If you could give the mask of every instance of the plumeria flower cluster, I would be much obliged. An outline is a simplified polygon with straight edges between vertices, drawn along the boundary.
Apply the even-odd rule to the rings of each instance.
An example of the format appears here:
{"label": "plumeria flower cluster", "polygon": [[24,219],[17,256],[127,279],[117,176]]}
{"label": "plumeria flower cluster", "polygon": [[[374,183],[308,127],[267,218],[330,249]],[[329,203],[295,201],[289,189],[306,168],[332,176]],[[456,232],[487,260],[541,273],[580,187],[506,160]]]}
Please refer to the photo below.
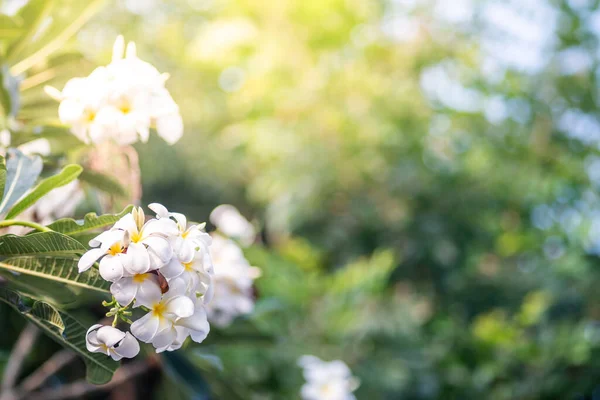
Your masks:
{"label": "plumeria flower cluster", "polygon": [[123,37],[119,36],[114,44],[112,60],[109,65],[96,68],[88,77],[74,78],[68,81],[62,91],[46,86],[46,92],[60,102],[59,115],[61,122],[69,126],[73,134],[85,143],[99,143],[112,140],[120,145],[128,145],[140,140],[145,143],[148,139],[150,128],[154,127],[159,135],[169,144],[173,144],[179,140],[183,133],[183,123],[178,107],[165,86],[169,74],[162,74],[152,65],[138,58],[135,43],[129,42],[126,48]]}
{"label": "plumeria flower cluster", "polygon": [[312,355],[304,355],[298,361],[298,365],[303,368],[304,376],[306,382],[301,389],[301,398],[304,400],[354,400],[355,396],[351,393],[359,386],[359,382],[352,374],[349,368],[343,361],[337,360],[329,362],[324,361]]}
{"label": "plumeria flower cluster", "polygon": [[[206,307],[213,294],[213,269],[209,249],[212,239],[203,229],[203,225],[189,224],[183,214],[170,212],[162,205],[155,203],[148,206],[157,215],[147,221],[142,208],[134,208],[132,212],[124,216],[110,229],[100,234],[89,242],[91,249],[80,258],[78,266],[81,273],[97,265],[102,278],[111,282],[112,301],[102,303],[111,308],[107,315],[114,318],[112,326],[93,325],[88,332],[86,342],[90,351],[105,353],[116,360],[125,357],[134,357],[140,349],[137,340],[152,344],[158,352],[180,349],[187,337],[200,344],[209,333]],[[131,323],[130,332],[125,333],[116,328],[118,320]],[[141,308],[147,314],[131,322],[132,309]]]}

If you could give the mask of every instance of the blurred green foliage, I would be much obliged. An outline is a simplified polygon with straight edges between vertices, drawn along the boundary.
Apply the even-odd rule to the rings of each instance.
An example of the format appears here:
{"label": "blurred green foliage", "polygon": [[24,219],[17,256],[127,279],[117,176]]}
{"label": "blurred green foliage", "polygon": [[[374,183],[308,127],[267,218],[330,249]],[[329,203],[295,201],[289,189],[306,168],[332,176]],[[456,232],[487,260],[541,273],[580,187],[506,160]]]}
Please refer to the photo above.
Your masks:
{"label": "blurred green foliage", "polygon": [[[257,312],[222,332],[215,329],[205,343],[164,359],[168,367],[159,393],[186,398],[209,387],[217,398],[297,398],[302,379],[295,360],[302,354],[314,354],[325,359],[344,359],[361,381],[358,399],[576,399],[600,390],[600,303],[598,258],[600,180],[598,91],[600,19],[598,0],[466,1],[444,8],[445,1],[361,0],[190,0],[112,1],[83,28],[76,43],[88,61],[107,62],[114,37],[120,32],[137,43],[140,56],[172,75],[167,86],[180,106],[187,129],[182,141],[170,149],[158,140],[139,146],[145,202],[157,201],[202,221],[218,203],[232,203],[262,227],[262,241],[245,251],[250,261],[264,271],[257,283]],[[65,77],[84,74],[94,63],[79,60],[80,69],[69,68]]]}
{"label": "blurred green foliage", "polygon": [[[227,377],[258,397],[287,398],[296,396],[302,379],[294,359],[305,353],[346,360],[361,380],[357,398],[454,399],[563,399],[592,394],[600,379],[598,263],[596,256],[598,201],[598,64],[597,1],[461,2],[444,8],[444,2],[336,0],[320,1],[149,1],[115,2],[89,24],[79,36],[82,51],[99,60],[106,60],[113,37],[119,32],[132,39],[160,70],[170,71],[169,89],[179,103],[186,122],[186,136],[171,150],[157,141],[139,148],[146,196],[201,219],[218,203],[232,203],[263,226],[264,247],[251,248],[246,256],[265,271],[258,283],[259,303],[252,323],[280,338],[268,347],[251,343],[216,347]],[[579,50],[575,72],[564,69],[571,49]]]}

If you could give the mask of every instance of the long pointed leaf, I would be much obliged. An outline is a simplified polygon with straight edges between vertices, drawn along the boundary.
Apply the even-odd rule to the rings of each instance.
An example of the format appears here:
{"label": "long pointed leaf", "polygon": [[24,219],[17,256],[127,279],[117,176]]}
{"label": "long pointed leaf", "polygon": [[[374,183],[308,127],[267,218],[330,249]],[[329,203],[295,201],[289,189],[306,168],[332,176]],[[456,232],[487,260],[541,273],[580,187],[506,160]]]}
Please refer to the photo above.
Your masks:
{"label": "long pointed leaf", "polygon": [[0,236],[0,255],[7,256],[32,255],[40,254],[45,255],[63,255],[77,253],[83,253],[88,249],[73,238],[57,232],[40,232],[23,236],[11,235]]}
{"label": "long pointed leaf", "polygon": [[[34,301],[14,291],[0,287],[0,299],[31,322],[38,326],[42,331],[60,344],[74,351],[85,360],[87,368],[87,380],[95,384],[102,384],[109,381],[119,364],[105,355],[87,352],[85,338],[88,327],[66,312],[58,310],[51,305],[41,301]],[[32,303],[31,308],[27,305]]]}
{"label": "long pointed leaf", "polygon": [[69,15],[68,19],[64,18],[56,19],[48,31],[32,46],[33,52],[28,51],[24,58],[11,67],[11,72],[16,75],[24,72],[31,67],[44,60],[54,52],[60,49],[65,43],[72,36],[99,10],[105,0],[93,0],[89,1],[72,2],[71,8],[75,10],[74,14]]}
{"label": "long pointed leaf", "polygon": [[50,14],[51,11],[54,6],[54,1],[50,0],[30,0],[19,12],[17,17],[25,22],[23,27],[27,31],[7,50],[6,59],[10,61],[16,60],[21,52],[35,35],[42,24]]}
{"label": "long pointed leaf", "polygon": [[52,230],[67,235],[77,235],[92,230],[105,227],[113,224],[123,217],[125,215],[130,212],[133,206],[130,205],[124,209],[121,213],[112,215],[113,214],[108,214],[99,216],[95,213],[90,213],[86,214],[83,220],[76,220],[69,218],[60,219],[47,226]]}
{"label": "long pointed leaf", "polygon": [[[7,175],[5,159],[4,156],[0,156],[0,195],[3,197],[4,190],[6,182]],[[2,199],[0,196],[0,203]]]}
{"label": "long pointed leaf", "polygon": [[71,164],[64,167],[62,171],[58,174],[50,177],[43,180],[28,194],[12,207],[12,209],[7,214],[6,219],[10,219],[20,214],[35,203],[39,199],[54,189],[65,185],[76,179],[83,170],[81,166],[75,164]]}
{"label": "long pointed leaf", "polygon": [[40,257],[32,256],[26,256],[24,257],[16,257],[7,259],[0,263],[0,269],[4,269],[24,274],[40,277],[49,280],[100,292],[109,293],[110,283],[101,278],[97,269],[91,269],[82,273],[78,273],[78,259],[70,257],[54,257],[44,256]]}
{"label": "long pointed leaf", "polygon": [[25,155],[17,149],[11,147],[6,165],[7,172],[3,198],[0,204],[0,214],[2,214],[7,210],[28,190],[32,187],[42,170],[43,166],[43,162],[39,156],[29,157]]}

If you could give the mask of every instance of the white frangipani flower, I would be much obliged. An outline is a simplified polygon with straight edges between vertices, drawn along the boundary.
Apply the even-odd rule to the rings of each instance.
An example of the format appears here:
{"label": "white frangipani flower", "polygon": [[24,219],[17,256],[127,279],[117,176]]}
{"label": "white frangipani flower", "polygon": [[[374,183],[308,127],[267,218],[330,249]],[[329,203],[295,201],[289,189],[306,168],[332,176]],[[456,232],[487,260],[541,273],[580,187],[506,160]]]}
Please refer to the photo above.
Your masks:
{"label": "white frangipani flower", "polygon": [[125,265],[131,264],[130,256],[126,254],[125,250],[127,245],[126,234],[123,230],[113,230],[104,232],[89,242],[91,249],[84,254],[80,259],[78,263],[78,268],[80,273],[88,270],[100,258],[99,269],[101,277],[108,281],[115,281],[122,278],[125,273]]}
{"label": "white frangipani flower", "polygon": [[171,145],[177,142],[183,133],[183,124],[178,107],[164,85],[169,75],[159,73],[154,66],[137,58],[136,45],[130,41],[125,51],[125,41],[120,35],[115,42],[113,49],[113,57],[111,63],[105,67],[98,67],[88,77],[70,79],[62,91],[49,87],[45,88],[48,94],[59,101],[59,119],[65,124],[70,125],[72,133],[86,143],[99,143],[111,140],[123,146],[139,141],[147,142],[150,128],[155,127],[158,134]]}
{"label": "white frangipani flower", "polygon": [[86,332],[86,346],[89,352],[103,353],[111,357],[113,360],[118,361],[123,358],[133,358],[138,354],[140,349],[139,344],[135,338],[128,332],[126,333],[114,327],[95,324]]}
{"label": "white frangipani flower", "polygon": [[304,377],[306,381],[301,390],[301,396],[303,400],[354,400],[355,396],[351,393],[358,387],[359,383],[357,379],[353,377],[351,371],[345,363],[339,360],[328,362],[322,360],[314,356],[308,355],[304,355],[298,361],[298,365],[304,369]]}
{"label": "white frangipani flower", "polygon": [[131,213],[127,214],[118,221],[111,230],[104,232],[91,240],[89,244],[92,249],[85,253],[81,258],[78,265],[80,273],[87,270],[100,258],[100,274],[106,280],[114,282],[125,276],[140,274],[163,267],[171,258],[173,251],[167,239],[177,231],[175,223],[169,220],[151,220],[145,223],[145,217],[142,208],[135,208]]}
{"label": "white frangipani flower", "polygon": [[168,220],[172,220],[176,221],[179,234],[172,236],[171,240],[174,253],[182,263],[188,263],[192,261],[194,257],[199,255],[205,259],[205,262],[210,262],[208,248],[211,243],[211,237],[206,232],[202,231],[203,225],[192,225],[188,226],[187,219],[183,214],[170,212],[162,205],[158,203],[151,203],[148,207],[157,214],[157,218],[162,221]]}
{"label": "white frangipani flower", "polygon": [[169,244],[168,238],[172,237],[178,231],[175,223],[167,219],[160,220],[156,219],[152,219],[145,223],[145,214],[141,208],[135,208],[132,213],[126,215],[114,225],[113,229],[126,231],[129,241],[127,251],[128,256],[131,258],[131,263],[126,269],[133,274],[140,274],[160,268],[170,260],[173,254],[173,250]]}
{"label": "white frangipani flower", "polygon": [[215,225],[220,232],[231,238],[239,240],[242,245],[246,246],[251,245],[257,235],[254,227],[234,206],[227,204],[222,204],[215,208],[211,213],[209,218],[213,225]]}
{"label": "white frangipani flower", "polygon": [[[210,330],[205,306],[212,296],[213,291],[212,276],[213,272],[209,249],[211,237],[202,231],[199,225],[187,227],[187,219],[182,214],[170,213],[162,206],[154,203],[151,208],[157,212],[159,218],[147,220],[141,208],[137,208],[116,222],[112,228],[100,234],[90,241],[90,250],[83,255],[79,261],[80,273],[90,268],[99,260],[99,272],[104,279],[113,282],[110,288],[113,298],[111,302],[103,302],[104,306],[112,308],[106,315],[114,318],[113,327],[121,320],[131,324],[131,333],[140,341],[152,344],[158,352],[180,349],[187,337],[199,343],[206,338]],[[92,328],[90,335],[91,351],[101,351],[111,355],[111,342],[105,338],[107,333],[98,336]],[[129,308],[143,307],[150,312],[133,323],[129,318],[132,314]],[[192,248],[190,257],[187,252],[184,248]],[[125,356],[118,348],[115,354]]]}
{"label": "white frangipani flower", "polygon": [[157,275],[150,273],[145,273],[141,274],[137,274],[130,277],[124,277],[113,283],[110,288],[112,294],[120,305],[123,306],[129,305],[135,298],[135,303],[133,307],[145,306],[150,308],[153,300],[161,295],[161,290]]}
{"label": "white frangipani flower", "polygon": [[185,282],[175,280],[169,284],[169,290],[162,297],[158,296],[150,299],[150,312],[131,325],[131,331],[141,342],[150,343],[159,350],[167,350],[176,343],[181,342],[182,329],[178,333],[177,327],[188,329],[187,333],[194,333],[193,337],[203,340],[208,332],[208,324],[206,320],[206,314],[202,305],[195,304],[190,298],[185,295]]}
{"label": "white frangipani flower", "polygon": [[219,326],[228,326],[237,316],[249,314],[253,311],[255,302],[253,290],[254,280],[260,276],[260,269],[251,266],[244,256],[242,250],[231,240],[217,234],[212,234],[213,241],[210,250],[214,268],[214,275],[213,279],[214,293],[211,301],[207,306],[209,320]]}

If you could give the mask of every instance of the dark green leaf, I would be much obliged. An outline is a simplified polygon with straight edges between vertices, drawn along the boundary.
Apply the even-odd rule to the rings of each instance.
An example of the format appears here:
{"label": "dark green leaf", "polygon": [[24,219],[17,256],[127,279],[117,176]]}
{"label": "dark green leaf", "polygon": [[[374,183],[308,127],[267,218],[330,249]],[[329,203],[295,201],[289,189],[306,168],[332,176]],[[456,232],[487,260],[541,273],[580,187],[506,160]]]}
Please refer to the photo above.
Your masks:
{"label": "dark green leaf", "polygon": [[43,254],[46,255],[63,255],[77,253],[82,253],[86,251],[86,247],[74,239],[61,233],[55,232],[37,232],[25,236],[9,235],[0,236],[0,255],[6,256],[29,255]]}
{"label": "dark green leaf", "polygon": [[[14,291],[0,287],[0,300],[7,304],[28,320],[40,328],[43,332],[62,345],[74,351],[85,360],[87,368],[87,378],[89,382],[96,384],[102,384],[109,381],[119,364],[105,355],[87,352],[85,341],[85,336],[88,328],[71,315],[63,311],[59,311],[50,304],[25,297]],[[26,304],[32,304],[31,308]]]}
{"label": "dark green leaf", "polygon": [[86,214],[83,220],[76,220],[69,218],[60,219],[47,226],[47,227],[58,233],[59,232],[65,235],[76,235],[95,229],[101,228],[115,223],[125,215],[130,212],[133,206],[128,206],[120,214],[108,214],[99,216],[95,213],[90,213]]}
{"label": "dark green leaf", "polygon": [[20,214],[35,203],[39,199],[54,189],[65,185],[76,179],[83,170],[81,166],[75,164],[71,164],[64,167],[62,171],[58,174],[42,180],[33,190],[18,202],[7,214],[6,219],[10,219]]}
{"label": "dark green leaf", "polygon": [[49,280],[83,288],[87,290],[93,290],[105,293],[109,293],[110,283],[101,278],[97,270],[93,268],[83,273],[78,273],[78,259],[70,257],[30,256],[16,257],[7,259],[0,263],[0,269],[4,269],[24,274],[40,277]]}

